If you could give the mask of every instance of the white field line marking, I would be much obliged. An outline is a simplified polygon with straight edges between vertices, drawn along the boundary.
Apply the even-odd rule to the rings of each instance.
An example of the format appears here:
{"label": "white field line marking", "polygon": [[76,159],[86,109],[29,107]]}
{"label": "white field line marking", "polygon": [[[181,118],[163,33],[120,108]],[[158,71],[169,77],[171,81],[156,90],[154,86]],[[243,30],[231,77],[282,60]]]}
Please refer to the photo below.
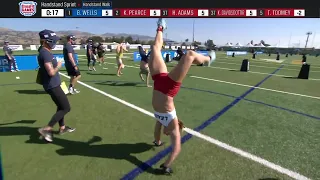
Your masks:
{"label": "white field line marking", "polygon": [[[252,63],[250,63],[250,66],[254,67],[269,68],[273,69],[277,69],[279,67],[262,66],[256,65],[252,65]],[[225,62],[217,61],[214,63],[229,64],[237,65],[241,66],[241,64],[237,63],[233,63]],[[283,68],[281,70],[295,71],[297,72],[300,70],[298,69]],[[320,71],[309,71],[312,72],[320,72]]]}
{"label": "white field line marking", "polygon": [[[276,171],[286,175],[298,180],[308,180],[310,179],[298,173],[282,167],[259,157],[251,154],[242,150],[231,146],[227,144],[217,140],[211,137],[207,136],[188,128],[184,128],[184,132],[185,131],[190,134],[206,141],[216,145],[222,148],[246,158],[265,166]],[[121,103],[138,111],[153,118],[154,118],[154,114],[137,106],[109,94],[100,90],[80,81],[78,81],[78,83],[86,87],[103,95]],[[70,79],[70,77],[62,73],[58,73],[61,75],[69,79]]]}
{"label": "white field line marking", "polygon": [[[269,75],[281,77],[293,77],[295,76],[290,76],[278,74],[265,73],[252,71],[248,71],[248,73],[261,74],[265,75]],[[224,70],[235,71],[239,71],[239,69],[234,69],[228,68],[218,67],[210,66],[209,68],[219,69]],[[320,79],[317,79],[309,78],[309,80],[314,80],[319,81]],[[177,64],[179,62],[174,62],[176,61],[172,62],[173,64]]]}
{"label": "white field line marking", "polygon": [[[262,60],[261,58],[256,59],[252,59],[248,58],[251,59],[248,61],[254,61],[255,63],[266,64],[270,64],[268,65],[272,64],[277,65],[279,64],[275,62]],[[290,64],[286,64],[282,63],[287,66],[297,67],[301,67],[301,65]],[[319,65],[320,64],[313,64],[315,65],[311,67],[313,68],[320,68]],[[228,57],[226,58],[222,58],[224,59],[228,59],[232,61],[239,61],[237,60],[232,58],[228,58]],[[319,67],[314,67],[314,66],[318,66]],[[247,57],[243,57],[244,59]]]}
{"label": "white field line marking", "polygon": [[[135,66],[125,65],[125,67],[135,68],[139,69],[141,67]],[[116,65],[118,64],[114,63],[104,62],[107,64]]]}
{"label": "white field line marking", "polygon": [[[294,76],[292,76],[283,75],[277,74],[265,73],[252,71],[248,71],[248,73],[260,74],[265,75],[269,75],[281,77],[287,77],[289,78]],[[239,71],[236,69],[226,68],[220,67],[216,67],[210,66],[212,67],[208,67],[211,68],[224,70]],[[132,66],[128,65],[125,65],[125,67],[138,68],[139,68],[139,65]],[[114,63],[105,62],[105,64],[117,65],[118,64]],[[313,80],[320,81],[320,79],[309,78],[309,80]],[[176,64],[178,63],[174,61],[175,62],[171,62],[171,63]],[[87,59],[80,58],[78,59],[85,60]]]}
{"label": "white field line marking", "polygon": [[[261,74],[265,75],[269,75],[281,77],[293,77],[295,76],[290,76],[278,74],[265,73],[253,71],[248,71],[248,73]],[[221,67],[210,66],[209,68],[219,69],[224,70],[235,71],[239,71],[240,68],[238,69],[225,68]],[[315,80],[319,81],[320,79],[309,78],[309,80]],[[179,62],[172,62],[173,64],[177,64]],[[222,62],[217,62],[220,63]],[[275,67],[274,69],[276,69]]]}
{"label": "white field line marking", "polygon": [[[248,73],[261,74],[265,75],[269,75],[281,77],[293,77],[295,76],[291,76],[278,74],[265,73],[253,71],[248,71]],[[239,69],[232,69],[228,68],[216,67],[210,66],[209,68],[219,69],[233,71],[239,71]],[[309,80],[314,80],[319,81],[320,79],[309,78]]]}
{"label": "white field line marking", "polygon": [[[265,75],[269,75],[281,77],[287,77],[289,78],[294,76],[289,76],[276,74],[266,73],[258,72],[248,71],[248,73],[260,74]],[[228,70],[237,71],[237,69],[224,68],[220,67],[208,67],[211,68],[217,69]],[[128,65],[125,65],[125,67],[137,68],[141,68],[140,67],[139,65],[132,66]],[[105,62],[105,64],[109,64],[116,65],[118,64],[114,63]],[[319,81],[320,79],[317,79],[309,78],[309,80],[314,80]],[[172,62],[173,64],[177,64],[177,62]],[[86,59],[81,59],[84,60]]]}
{"label": "white field line marking", "polygon": [[[265,75],[269,75],[281,77],[292,77],[294,76],[289,76],[276,74],[266,73],[258,72],[248,71],[248,73],[260,74]],[[237,71],[237,69],[224,68],[220,67],[208,67],[211,68],[217,69],[228,70]],[[139,65],[132,66],[126,65],[125,66],[125,67],[140,68]],[[104,63],[109,64],[116,65],[116,63],[112,63],[106,62]],[[320,79],[315,79],[309,78],[309,80],[315,80],[319,81]],[[177,64],[176,62],[172,62],[173,64]]]}
{"label": "white field line marking", "polygon": [[[109,56],[114,55],[115,57],[116,53],[106,53],[105,56]],[[133,53],[122,53],[125,55],[131,55],[135,53]],[[78,55],[78,57],[84,57],[87,55]]]}
{"label": "white field line marking", "polygon": [[[107,56],[105,55],[110,56],[114,55],[115,57],[116,53],[107,53],[107,54],[104,55]],[[122,53],[125,55],[133,55],[135,53]]]}
{"label": "white field line marking", "polygon": [[190,76],[191,78],[195,78],[200,79],[212,81],[223,83],[235,85],[240,86],[253,88],[263,90],[275,92],[286,94],[297,96],[305,97],[315,99],[320,99],[320,97],[306,95],[294,93],[288,92],[277,90],[265,88],[252,86],[250,85],[248,85],[236,83],[225,81],[214,79],[202,77],[196,76]]}
{"label": "white field line marking", "polygon": [[[255,62],[256,63],[266,64],[270,64],[271,63],[272,64],[274,62],[268,61],[270,62],[262,60],[259,60],[255,59],[257,60],[252,59],[248,60],[250,61],[250,60]],[[294,67],[301,67],[301,65],[289,64],[285,64],[283,65]],[[317,67],[312,66],[312,68],[320,68],[319,65],[320,64],[314,64],[315,66],[319,66]]]}

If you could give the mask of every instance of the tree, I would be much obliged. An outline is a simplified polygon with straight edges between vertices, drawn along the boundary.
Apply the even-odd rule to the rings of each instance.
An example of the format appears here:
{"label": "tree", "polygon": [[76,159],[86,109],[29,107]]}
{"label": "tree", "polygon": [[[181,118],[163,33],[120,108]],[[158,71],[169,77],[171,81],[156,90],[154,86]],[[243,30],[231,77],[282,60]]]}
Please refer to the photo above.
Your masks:
{"label": "tree", "polygon": [[205,42],[205,44],[206,46],[211,47],[215,47],[216,46],[213,42],[213,40],[209,39]]}
{"label": "tree", "polygon": [[153,40],[149,40],[147,44],[149,45],[153,45],[154,43],[154,41]]}
{"label": "tree", "polygon": [[112,39],[112,37],[106,37],[104,41],[107,42],[113,42]]}
{"label": "tree", "polygon": [[59,41],[59,44],[66,44],[67,42],[67,36],[64,35],[64,36],[59,37],[62,39]]}
{"label": "tree", "polygon": [[90,37],[87,39],[87,43],[90,38],[93,42],[103,42],[104,40],[102,37],[98,36],[94,36]]}
{"label": "tree", "polygon": [[137,40],[133,41],[134,44],[142,44],[138,38]]}
{"label": "tree", "polygon": [[86,39],[81,39],[80,42],[81,45],[86,44]]}
{"label": "tree", "polygon": [[192,44],[192,46],[196,46],[201,45],[201,42],[194,41]]}
{"label": "tree", "polygon": [[121,40],[117,42],[121,43],[124,41],[125,41],[125,37],[123,36],[121,36],[119,40]]}
{"label": "tree", "polygon": [[117,42],[119,40],[114,36],[111,38],[112,42]]}
{"label": "tree", "polygon": [[250,44],[252,44],[253,46],[254,43],[252,39],[250,42]]}
{"label": "tree", "polygon": [[130,36],[129,36],[125,38],[125,41],[129,43],[130,44],[134,43],[133,42],[133,38]]}
{"label": "tree", "polygon": [[185,42],[189,42],[189,39],[185,39]]}

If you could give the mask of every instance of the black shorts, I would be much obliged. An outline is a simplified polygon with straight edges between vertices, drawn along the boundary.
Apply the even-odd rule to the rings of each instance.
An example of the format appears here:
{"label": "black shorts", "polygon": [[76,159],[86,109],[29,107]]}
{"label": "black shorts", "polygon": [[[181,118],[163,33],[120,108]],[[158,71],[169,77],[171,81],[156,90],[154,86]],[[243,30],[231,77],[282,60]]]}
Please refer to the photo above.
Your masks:
{"label": "black shorts", "polygon": [[104,57],[104,53],[98,53],[98,57],[100,58]]}
{"label": "black shorts", "polygon": [[90,62],[92,60],[93,61],[97,60],[96,59],[95,55],[90,56],[92,57],[88,56],[87,57],[87,61]]}
{"label": "black shorts", "polygon": [[80,70],[79,69],[77,70],[76,71],[74,67],[66,67],[66,69],[69,77],[70,76],[76,77],[80,75]]}

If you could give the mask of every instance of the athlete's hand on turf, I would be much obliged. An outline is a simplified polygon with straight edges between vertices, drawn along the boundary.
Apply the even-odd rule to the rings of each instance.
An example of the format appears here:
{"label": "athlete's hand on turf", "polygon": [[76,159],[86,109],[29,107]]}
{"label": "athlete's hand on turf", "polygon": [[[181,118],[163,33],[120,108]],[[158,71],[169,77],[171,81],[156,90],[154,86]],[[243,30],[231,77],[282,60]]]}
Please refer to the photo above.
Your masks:
{"label": "athlete's hand on turf", "polygon": [[182,121],[178,120],[179,128],[181,129],[185,128],[184,123]]}
{"label": "athlete's hand on turf", "polygon": [[164,127],[163,132],[164,134],[168,136],[169,134],[170,136],[170,132],[168,128],[168,127]]}
{"label": "athlete's hand on turf", "polygon": [[62,66],[62,61],[58,61],[57,63],[57,67],[59,70]]}

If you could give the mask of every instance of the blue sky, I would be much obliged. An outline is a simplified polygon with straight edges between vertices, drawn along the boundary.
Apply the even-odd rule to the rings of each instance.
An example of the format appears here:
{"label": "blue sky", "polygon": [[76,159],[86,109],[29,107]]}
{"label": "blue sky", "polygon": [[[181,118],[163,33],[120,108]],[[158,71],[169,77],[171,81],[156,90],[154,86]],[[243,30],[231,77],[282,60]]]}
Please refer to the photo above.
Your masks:
{"label": "blue sky", "polygon": [[[320,46],[320,20],[315,18],[311,19],[302,18],[290,19],[279,18],[267,19],[250,18],[242,19],[229,19],[223,18],[201,19],[181,18],[179,19],[167,19],[168,24],[167,37],[172,40],[183,41],[188,38],[190,41],[192,38],[192,25],[195,20],[195,39],[202,42],[208,39],[212,39],[216,44],[221,45],[230,42],[235,43],[239,42],[244,45],[251,41],[257,42],[264,39],[266,43],[273,45],[277,44],[288,45],[291,35],[291,43],[299,43],[304,46],[306,38],[305,32],[312,31],[313,35],[310,36],[309,44],[310,48],[312,45],[316,47]],[[49,19],[45,18],[39,19],[26,18],[16,19],[7,19],[1,19],[0,27],[10,28],[16,30],[26,30],[39,31],[43,29],[50,29],[55,31],[60,30],[74,30],[79,26],[79,30],[98,34],[102,34],[107,32],[114,33],[127,33],[154,36],[155,32],[155,25],[156,19],[149,18],[129,19],[122,19],[85,18],[67,19],[69,18]]]}

